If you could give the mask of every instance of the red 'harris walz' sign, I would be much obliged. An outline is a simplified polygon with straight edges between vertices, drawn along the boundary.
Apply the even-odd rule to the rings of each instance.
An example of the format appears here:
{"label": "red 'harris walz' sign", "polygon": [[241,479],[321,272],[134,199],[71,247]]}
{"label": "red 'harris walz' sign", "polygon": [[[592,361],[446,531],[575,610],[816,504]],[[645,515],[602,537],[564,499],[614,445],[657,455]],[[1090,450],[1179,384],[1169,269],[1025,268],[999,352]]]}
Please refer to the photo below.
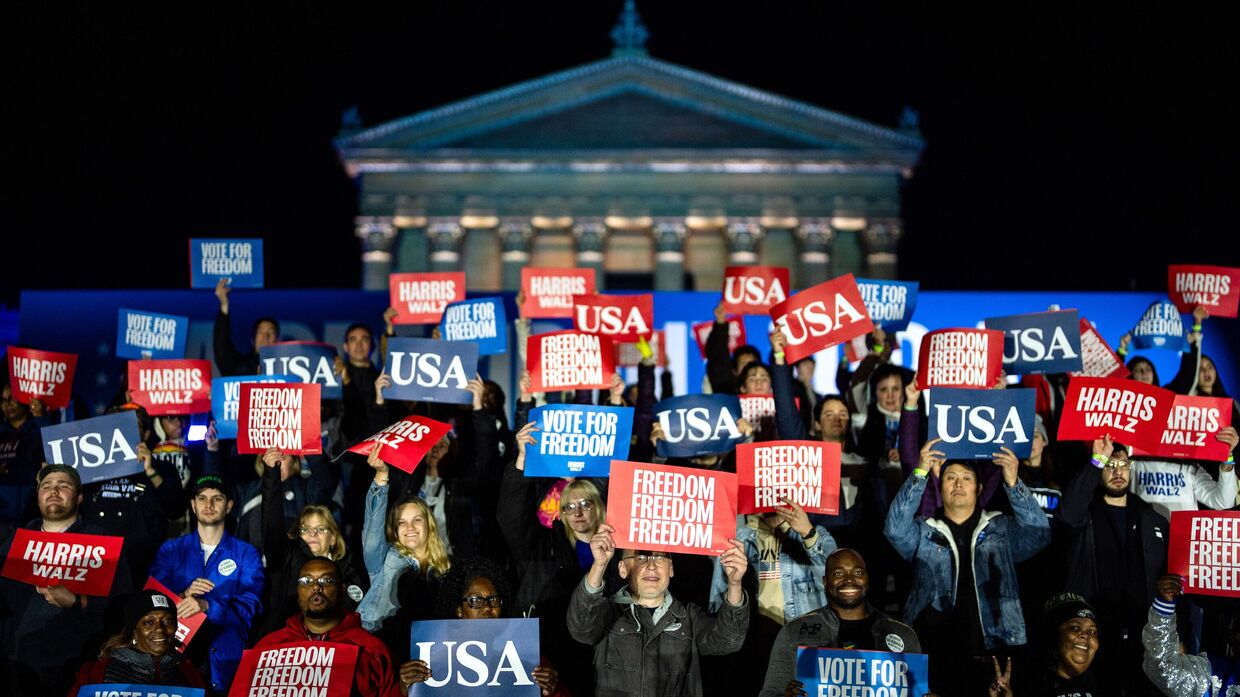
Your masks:
{"label": "red 'harris walz' sign", "polygon": [[1191,265],[1173,265],[1168,268],[1168,296],[1180,312],[1189,313],[1199,306],[1203,307],[1213,316],[1236,318],[1240,307],[1240,269],[1227,267]]}
{"label": "red 'harris walz' sign", "polygon": [[0,576],[41,587],[62,586],[74,593],[93,596],[109,596],[124,540],[120,537],[59,532],[55,533],[17,528]]}
{"label": "red 'harris walz' sign", "polygon": [[407,473],[411,474],[430,449],[451,430],[451,426],[422,416],[412,415],[390,425],[374,435],[350,447],[347,451],[368,456],[375,447],[380,448],[379,457],[382,461]]}
{"label": "red 'harris walz' sign", "polygon": [[578,269],[532,268],[522,268],[521,286],[524,296],[521,311],[525,318],[568,318],[573,316],[574,301],[576,296],[591,295],[596,292],[596,283],[595,270],[591,268]]}
{"label": "red 'harris walz' sign", "polygon": [[790,364],[817,352],[873,331],[873,327],[853,275],[848,274],[810,288],[771,308],[769,315],[788,341],[784,350],[786,362]]}
{"label": "red 'harris walz' sign", "polygon": [[209,361],[197,359],[166,359],[162,360],[130,360],[128,366],[128,386],[132,400],[146,408],[147,412],[152,416],[209,412],[211,408],[211,366]]}
{"label": "red 'harris walz' sign", "polygon": [[75,354],[62,353],[10,346],[7,350],[10,385],[14,399],[21,404],[29,404],[34,399],[39,399],[50,409],[60,409],[68,405],[77,358]]}
{"label": "red 'harris walz' sign", "polygon": [[1058,440],[1082,440],[1091,441],[1109,434],[1116,442],[1150,452],[1157,451],[1175,396],[1170,391],[1131,380],[1108,378],[1075,377],[1070,380],[1058,431]]}
{"label": "red 'harris walz' sign", "polygon": [[439,324],[446,305],[466,299],[466,281],[464,272],[438,272],[434,273],[392,273],[389,278],[390,304],[398,312],[392,324]]}

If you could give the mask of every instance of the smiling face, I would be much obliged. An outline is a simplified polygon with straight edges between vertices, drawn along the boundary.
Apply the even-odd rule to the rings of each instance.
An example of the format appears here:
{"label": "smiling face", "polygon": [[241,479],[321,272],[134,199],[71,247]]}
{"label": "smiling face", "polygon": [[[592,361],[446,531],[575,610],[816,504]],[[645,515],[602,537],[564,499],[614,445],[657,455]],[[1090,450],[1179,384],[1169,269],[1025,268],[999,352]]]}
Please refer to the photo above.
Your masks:
{"label": "smiling face", "polygon": [[81,497],[72,478],[64,472],[53,472],[46,475],[39,484],[37,494],[37,503],[40,515],[44,521],[56,522],[60,521],[71,520],[76,517],[78,506],[81,501]]}
{"label": "smiling face", "polygon": [[396,523],[396,541],[416,553],[422,552],[425,548],[428,538],[427,520],[422,508],[415,503],[406,503],[398,509]]}
{"label": "smiling face", "polygon": [[[648,607],[655,606],[662,602],[674,573],[671,557],[663,552],[637,551],[626,551],[618,568],[621,578],[627,580],[631,594],[643,605]],[[641,561],[638,557],[643,557],[645,561]]]}
{"label": "smiling face", "polygon": [[175,614],[168,610],[159,609],[148,612],[139,619],[133,630],[134,648],[139,652],[155,656],[164,656],[174,648],[174,639],[178,625]]}
{"label": "smiling face", "polygon": [[[480,576],[473,579],[463,593],[456,612],[458,617],[464,619],[497,619],[501,617],[502,604],[493,607],[491,603],[503,601],[492,599],[499,599],[498,590],[490,579],[484,576]],[[470,607],[470,599],[481,607]]]}
{"label": "smiling face", "polygon": [[1060,624],[1058,631],[1058,640],[1059,672],[1068,678],[1074,678],[1085,672],[1090,666],[1099,646],[1097,625],[1093,619],[1074,617]]}
{"label": "smiling face", "polygon": [[886,377],[879,381],[876,386],[876,403],[882,409],[889,412],[899,412],[903,393],[903,384],[899,375],[894,374]]}
{"label": "smiling face", "polygon": [[830,605],[834,608],[852,609],[865,604],[868,590],[868,572],[863,559],[851,550],[843,550],[833,554],[828,558],[824,580]]}
{"label": "smiling face", "polygon": [[974,471],[968,467],[959,463],[949,463],[942,468],[941,495],[945,508],[960,510],[972,509],[976,507],[980,486]]}

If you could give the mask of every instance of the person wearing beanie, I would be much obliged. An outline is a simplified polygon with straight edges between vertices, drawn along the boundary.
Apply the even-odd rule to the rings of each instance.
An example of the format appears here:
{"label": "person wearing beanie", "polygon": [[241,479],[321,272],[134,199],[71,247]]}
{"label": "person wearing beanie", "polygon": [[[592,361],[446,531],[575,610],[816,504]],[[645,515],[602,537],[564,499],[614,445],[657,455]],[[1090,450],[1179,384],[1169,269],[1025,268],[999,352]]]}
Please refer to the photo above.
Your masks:
{"label": "person wearing beanie", "polygon": [[1030,668],[1026,675],[1011,674],[1008,681],[1000,672],[996,677],[998,692],[1007,697],[1012,695],[1012,679],[1016,682],[1015,694],[1025,697],[1101,697],[1121,694],[1120,684],[1099,678],[1092,669],[1099,646],[1099,634],[1094,610],[1083,598],[1073,593],[1061,593],[1048,599],[1045,605],[1042,620],[1043,650],[1039,657],[1040,663]]}
{"label": "person wearing beanie", "polygon": [[1142,666],[1146,675],[1161,692],[1169,697],[1236,697],[1240,692],[1240,634],[1234,631],[1227,633],[1225,651],[1221,655],[1191,654],[1184,651],[1176,628],[1176,606],[1183,591],[1183,578],[1177,575],[1164,575],[1157,581],[1155,594],[1142,635],[1145,652]]}
{"label": "person wearing beanie", "polygon": [[1130,692],[1150,691],[1150,685],[1139,672],[1131,669],[1140,659],[1143,650],[1139,638],[1145,619],[1146,599],[1154,593],[1154,581],[1166,567],[1170,524],[1151,505],[1130,491],[1131,468],[1126,447],[1115,443],[1108,436],[1093,442],[1092,467],[1083,467],[1065,489],[1057,514],[1067,547],[1066,590],[1077,594],[1094,607],[1102,646],[1099,653],[1097,670],[1103,683],[1118,686]]}
{"label": "person wearing beanie", "polygon": [[[0,684],[0,693],[28,696],[63,696],[72,682],[74,673],[84,659],[93,655],[104,638],[105,613],[114,599],[124,600],[133,587],[126,555],[123,551],[118,562],[109,594],[104,597],[75,594],[64,586],[38,587],[6,578],[0,578],[0,640],[4,653],[0,665],[8,664],[8,684]],[[25,525],[26,529],[54,533],[109,534],[78,513],[83,498],[81,481],[76,469],[53,463],[44,467],[36,474],[35,489],[39,516]],[[0,558],[7,558],[12,542],[11,534],[0,537]]]}
{"label": "person wearing beanie", "polygon": [[[1027,640],[1015,564],[1030,558],[1051,541],[1050,523],[1029,490],[1018,478],[1018,459],[1007,447],[994,454],[994,464],[1000,468],[1013,515],[984,510],[977,504],[981,487],[976,471],[968,462],[946,460],[943,452],[934,449],[941,439],[927,441],[920,452],[918,467],[899,490],[888,512],[883,532],[899,554],[914,564],[912,589],[905,603],[905,619],[914,627],[923,646],[929,648],[931,690],[938,694],[984,694],[992,681],[988,665],[974,659],[981,656],[1019,656]],[[939,477],[943,508],[930,518],[915,516],[931,472]]]}
{"label": "person wearing beanie", "polygon": [[232,508],[231,489],[219,475],[209,474],[198,477],[191,490],[190,511],[195,522],[193,532],[164,542],[150,571],[151,576],[171,590],[182,589],[176,611],[178,617],[188,617],[201,613],[206,613],[206,620],[189,646],[187,654],[205,673],[209,669],[211,688],[219,694],[225,694],[238,666],[253,623],[261,608],[264,577],[261,557],[256,548],[230,534],[225,527],[226,516]]}
{"label": "person wearing beanie", "polygon": [[131,595],[124,609],[124,629],[105,643],[98,660],[85,665],[78,671],[75,684],[68,694],[76,696],[85,685],[110,684],[205,688],[206,684],[201,674],[178,651],[176,606],[168,596],[153,590],[144,590]]}

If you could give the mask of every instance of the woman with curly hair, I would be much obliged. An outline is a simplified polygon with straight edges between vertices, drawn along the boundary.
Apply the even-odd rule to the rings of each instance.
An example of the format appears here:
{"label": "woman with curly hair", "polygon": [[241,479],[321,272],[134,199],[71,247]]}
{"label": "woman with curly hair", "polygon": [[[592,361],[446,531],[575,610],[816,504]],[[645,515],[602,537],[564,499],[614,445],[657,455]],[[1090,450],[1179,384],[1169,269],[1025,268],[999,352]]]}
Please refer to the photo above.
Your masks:
{"label": "woman with curly hair", "polygon": [[[499,619],[507,616],[512,603],[512,587],[508,577],[497,563],[486,557],[474,557],[459,562],[443,577],[436,603],[438,617],[442,619]],[[531,675],[544,697],[569,697],[570,693],[559,680],[558,673],[543,658]],[[422,660],[414,659],[401,665],[399,675],[402,692],[407,692],[413,684],[433,678],[429,664]]]}

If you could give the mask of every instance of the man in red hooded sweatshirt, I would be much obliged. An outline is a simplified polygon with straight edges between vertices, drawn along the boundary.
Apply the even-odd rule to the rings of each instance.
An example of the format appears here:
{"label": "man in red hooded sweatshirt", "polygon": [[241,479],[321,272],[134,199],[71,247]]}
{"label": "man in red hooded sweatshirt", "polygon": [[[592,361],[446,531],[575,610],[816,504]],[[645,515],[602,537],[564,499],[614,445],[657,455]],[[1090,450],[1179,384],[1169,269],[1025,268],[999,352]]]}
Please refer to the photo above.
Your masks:
{"label": "man in red hooded sweatshirt", "polygon": [[285,627],[269,634],[258,642],[255,648],[262,649],[283,644],[320,641],[356,645],[360,647],[353,682],[353,696],[401,697],[392,659],[386,645],[363,629],[358,613],[344,611],[341,593],[341,573],[333,561],[320,557],[309,560],[301,567],[298,582],[298,602],[301,613],[289,618]]}

